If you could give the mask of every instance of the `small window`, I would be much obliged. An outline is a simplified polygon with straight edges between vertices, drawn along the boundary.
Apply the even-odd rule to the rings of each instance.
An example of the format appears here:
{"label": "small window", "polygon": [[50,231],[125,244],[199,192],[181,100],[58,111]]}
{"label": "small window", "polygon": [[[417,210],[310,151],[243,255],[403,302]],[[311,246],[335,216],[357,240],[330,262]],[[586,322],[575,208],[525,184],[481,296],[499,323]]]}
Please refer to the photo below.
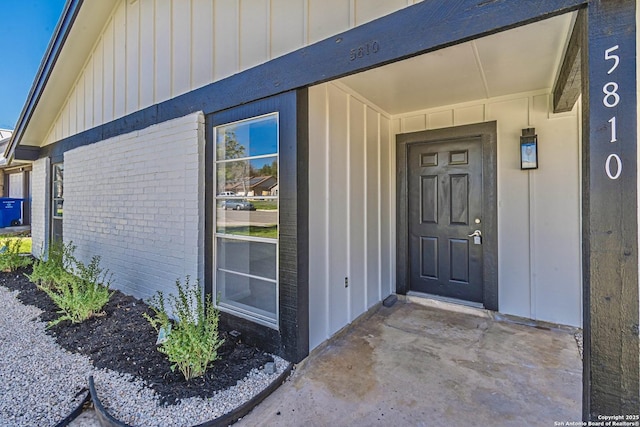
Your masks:
{"label": "small window", "polygon": [[277,327],[278,313],[278,277],[277,273],[278,229],[278,113],[263,116],[219,126],[214,129],[216,182],[215,237],[215,272],[214,276],[215,292],[219,297],[218,304],[220,308],[273,327]]}
{"label": "small window", "polygon": [[51,186],[51,240],[62,241],[62,235],[64,192],[64,187],[63,183],[64,179],[64,163],[57,163],[52,165]]}

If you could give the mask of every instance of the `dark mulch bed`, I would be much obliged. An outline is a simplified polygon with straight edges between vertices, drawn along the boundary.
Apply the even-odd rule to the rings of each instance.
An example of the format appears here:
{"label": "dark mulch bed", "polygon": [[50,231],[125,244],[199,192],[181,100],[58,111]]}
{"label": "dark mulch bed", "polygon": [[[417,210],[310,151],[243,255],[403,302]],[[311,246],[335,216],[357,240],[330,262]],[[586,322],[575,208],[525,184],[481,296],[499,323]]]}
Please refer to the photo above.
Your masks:
{"label": "dark mulch bed", "polygon": [[[163,404],[175,404],[179,399],[191,397],[211,397],[215,391],[222,390],[234,385],[254,368],[259,368],[268,362],[273,361],[272,357],[257,348],[245,344],[239,339],[233,337],[221,329],[219,334],[225,341],[218,351],[220,359],[212,364],[205,375],[187,382],[178,371],[171,372],[170,364],[165,355],[157,351],[155,342],[157,335],[155,331],[143,317],[142,313],[153,314],[143,301],[116,291],[104,309],[105,315],[77,324],[65,321],[47,330],[62,347],[72,352],[84,354],[89,357],[96,368],[105,368],[139,377],[158,393]],[[31,273],[29,268],[15,273],[0,272],[0,285],[20,292],[18,298],[22,303],[35,306],[43,310],[40,319],[48,322],[58,317],[57,308],[45,293],[39,290],[25,277],[25,273]]]}

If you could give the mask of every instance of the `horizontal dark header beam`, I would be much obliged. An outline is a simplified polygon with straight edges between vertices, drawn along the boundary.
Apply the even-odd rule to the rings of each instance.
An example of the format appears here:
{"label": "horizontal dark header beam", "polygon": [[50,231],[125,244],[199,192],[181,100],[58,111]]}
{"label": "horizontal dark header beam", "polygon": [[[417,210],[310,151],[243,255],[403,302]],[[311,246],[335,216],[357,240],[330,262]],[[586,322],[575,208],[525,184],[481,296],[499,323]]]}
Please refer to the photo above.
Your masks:
{"label": "horizontal dark header beam", "polygon": [[40,156],[40,148],[32,146],[17,146],[14,152],[14,160],[22,160],[33,161],[37,160]]}
{"label": "horizontal dark header beam", "polygon": [[576,10],[587,4],[589,0],[538,0],[526,3],[510,0],[431,0],[422,2],[262,64],[248,70],[116,120],[62,140],[57,146],[43,150],[42,155],[59,154],[76,147],[140,129],[197,111],[211,113],[295,89],[320,83],[435,50]]}

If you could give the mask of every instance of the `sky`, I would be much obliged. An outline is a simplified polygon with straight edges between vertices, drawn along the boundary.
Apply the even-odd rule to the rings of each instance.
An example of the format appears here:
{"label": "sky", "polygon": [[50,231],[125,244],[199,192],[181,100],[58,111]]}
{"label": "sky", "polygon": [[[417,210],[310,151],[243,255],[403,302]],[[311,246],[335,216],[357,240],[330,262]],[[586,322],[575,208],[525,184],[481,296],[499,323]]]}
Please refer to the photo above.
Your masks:
{"label": "sky", "polygon": [[44,54],[63,9],[66,0],[0,0],[0,129],[13,129],[17,122]]}

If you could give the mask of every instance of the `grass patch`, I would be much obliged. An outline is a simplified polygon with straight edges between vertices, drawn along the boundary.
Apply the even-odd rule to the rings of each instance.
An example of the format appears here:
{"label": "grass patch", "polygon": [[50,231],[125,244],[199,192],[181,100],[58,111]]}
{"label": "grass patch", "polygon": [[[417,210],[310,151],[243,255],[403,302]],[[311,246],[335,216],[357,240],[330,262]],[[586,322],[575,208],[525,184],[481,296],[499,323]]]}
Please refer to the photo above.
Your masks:
{"label": "grass patch", "polygon": [[20,242],[20,246],[18,250],[18,253],[23,254],[31,254],[32,248],[32,238],[30,237],[5,237],[0,240],[4,241],[15,242],[13,241],[19,240]]}
{"label": "grass patch", "polygon": [[278,204],[277,200],[250,200],[250,201],[254,206],[256,209],[263,210],[277,210],[278,208]]}
{"label": "grass patch", "polygon": [[227,234],[248,236],[270,238],[276,239],[278,235],[277,225],[273,225],[271,226],[246,226],[224,227],[219,227],[217,231],[218,233]]}

